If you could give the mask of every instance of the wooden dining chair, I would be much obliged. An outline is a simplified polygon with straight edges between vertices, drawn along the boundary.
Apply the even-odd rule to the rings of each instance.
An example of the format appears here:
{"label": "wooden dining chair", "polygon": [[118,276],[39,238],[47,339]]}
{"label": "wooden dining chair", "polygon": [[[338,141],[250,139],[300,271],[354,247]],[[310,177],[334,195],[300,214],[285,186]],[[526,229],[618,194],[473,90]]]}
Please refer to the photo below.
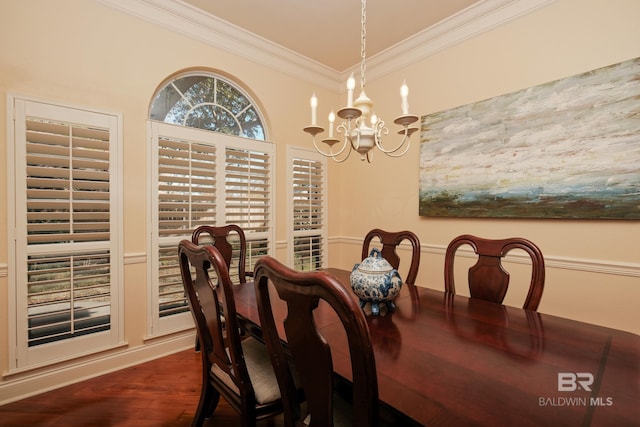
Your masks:
{"label": "wooden dining chair", "polygon": [[[282,412],[282,404],[278,384],[264,344],[251,337],[242,338],[238,327],[232,286],[225,259],[215,246],[198,246],[187,240],[182,240],[179,245],[179,259],[183,285],[196,326],[202,356],[202,385],[199,403],[192,426],[202,426],[205,420],[213,414],[221,395],[240,415],[242,426],[254,426],[258,420],[273,416]],[[217,282],[213,283],[209,274],[210,270],[216,274]]]}
{"label": "wooden dining chair", "polygon": [[[329,427],[339,425],[370,427],[379,425],[378,390],[375,361],[367,321],[354,296],[333,276],[326,272],[300,272],[290,269],[271,257],[262,257],[254,267],[257,304],[265,340],[282,394],[285,426]],[[334,310],[346,333],[353,377],[352,404],[339,397],[340,393],[334,393],[336,382],[333,373],[331,349],[314,321],[314,311],[322,300]],[[275,299],[283,300],[287,308],[287,316],[283,323],[287,341],[285,350],[275,322],[273,307],[281,302]],[[307,404],[301,405],[295,394],[294,377],[288,357],[292,358]],[[276,291],[271,295],[269,289],[271,282]]]}
{"label": "wooden dining chair", "polygon": [[504,270],[501,260],[510,251],[514,249],[524,250],[531,258],[531,277],[528,294],[522,308],[532,310],[537,310],[543,293],[545,278],[545,266],[543,254],[539,248],[529,240],[517,237],[504,239],[487,239],[469,235],[461,235],[452,240],[446,249],[444,278],[446,291],[455,295],[454,264],[457,249],[461,246],[466,244],[471,246],[478,257],[477,262],[468,270],[468,283],[471,297],[502,303],[505,297],[509,284],[510,277],[508,272]]}
{"label": "wooden dining chair", "polygon": [[[203,225],[198,227],[192,232],[191,241],[197,245],[211,245],[217,248],[225,261],[233,282],[238,283],[246,283],[247,277],[251,277],[253,273],[246,270],[246,238],[243,229],[234,223],[222,226]],[[196,352],[200,350],[200,343],[196,339],[195,348]],[[251,325],[240,324],[241,330],[244,330]]]}
{"label": "wooden dining chair", "polygon": [[410,242],[412,246],[412,252],[410,265],[406,277],[401,276],[403,279],[403,283],[413,286],[417,276],[420,263],[420,243],[418,238],[413,232],[409,231],[390,232],[379,229],[373,229],[367,233],[364,239],[362,250],[362,261],[369,256],[373,239],[378,238],[382,246],[381,255],[385,259],[397,270],[400,264],[400,258],[396,250],[401,243],[406,240]]}
{"label": "wooden dining chair", "polygon": [[[239,283],[245,283],[247,277],[252,277],[252,272],[246,270],[246,238],[243,229],[234,223],[222,226],[217,226],[203,225],[198,227],[192,232],[191,241],[197,245],[203,245],[207,244],[215,246],[222,255],[231,274],[237,272]],[[236,246],[236,250],[234,254],[234,246]]]}

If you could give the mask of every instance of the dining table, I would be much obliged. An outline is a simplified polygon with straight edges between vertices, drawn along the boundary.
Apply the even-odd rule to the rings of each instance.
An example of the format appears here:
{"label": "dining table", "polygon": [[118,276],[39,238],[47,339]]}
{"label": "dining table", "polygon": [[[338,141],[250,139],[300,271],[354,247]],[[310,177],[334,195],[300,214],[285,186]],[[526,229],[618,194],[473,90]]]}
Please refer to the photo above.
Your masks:
{"label": "dining table", "polygon": [[[384,307],[377,316],[364,307],[375,357],[380,403],[384,410],[402,417],[403,423],[430,426],[640,426],[640,336],[632,333],[524,309],[454,294],[423,286],[403,285],[392,312]],[[314,314],[314,320],[331,349],[335,375],[347,382],[351,380],[351,366],[344,330],[336,315],[322,301]],[[253,281],[233,287],[237,313],[247,331],[258,338],[262,335]],[[281,337],[286,340],[282,321],[286,316],[286,306],[277,298],[275,289],[271,286],[273,310]],[[350,271],[328,267],[327,272],[335,276],[343,286],[350,288]]]}

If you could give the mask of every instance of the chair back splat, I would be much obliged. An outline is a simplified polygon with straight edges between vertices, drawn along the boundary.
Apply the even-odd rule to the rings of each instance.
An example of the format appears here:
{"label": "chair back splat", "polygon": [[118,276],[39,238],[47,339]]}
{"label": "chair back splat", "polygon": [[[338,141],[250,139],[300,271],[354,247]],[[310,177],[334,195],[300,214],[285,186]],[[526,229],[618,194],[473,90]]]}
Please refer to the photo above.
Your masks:
{"label": "chair back splat", "polygon": [[[260,259],[255,266],[255,282],[259,313],[265,339],[282,394],[286,426],[303,426],[306,418],[312,427],[328,427],[344,424],[346,415],[346,425],[367,427],[378,426],[378,389],[375,362],[367,321],[355,297],[333,276],[326,272],[298,272],[285,266],[273,258],[267,256]],[[353,390],[352,403],[346,404],[334,394],[334,379],[330,346],[316,326],[313,313],[321,301],[331,307],[345,330],[350,354],[353,377]],[[288,353],[284,350],[272,310],[272,304],[279,304],[276,299],[284,301],[287,307],[287,317],[282,324],[286,335]],[[289,352],[306,398],[306,413],[296,397],[293,372],[287,358]]]}
{"label": "chair back splat", "polygon": [[391,232],[378,229],[372,229],[364,238],[362,250],[362,261],[369,256],[372,240],[377,237],[382,245],[381,252],[382,257],[385,259],[397,270],[400,264],[400,258],[396,250],[399,245],[405,240],[409,241],[412,246],[412,251],[411,262],[406,277],[401,274],[404,283],[413,286],[417,277],[420,261],[420,243],[418,238],[413,232],[409,231]]}
{"label": "chair back splat", "polygon": [[[193,232],[191,238],[192,243],[199,245],[211,245],[217,248],[224,259],[227,267],[231,272],[233,268],[237,268],[238,277],[239,283],[246,283],[246,277],[252,277],[252,272],[246,270],[246,238],[243,229],[239,226],[235,224],[230,224],[223,226],[215,226],[203,225],[196,228]],[[237,260],[237,265],[233,262],[235,253]],[[234,244],[237,249],[234,252]]]}
{"label": "chair back splat", "polygon": [[531,310],[537,310],[543,293],[545,278],[545,267],[543,253],[534,243],[526,239],[517,237],[504,239],[486,239],[471,235],[461,235],[452,240],[448,246],[445,255],[445,269],[444,274],[445,290],[450,293],[455,293],[454,268],[455,255],[458,248],[466,244],[470,245],[478,256],[477,262],[468,270],[468,282],[471,297],[502,303],[505,297],[510,280],[509,273],[504,270],[501,260],[510,251],[514,249],[522,249],[530,256],[532,264],[531,278],[528,293],[523,308]]}

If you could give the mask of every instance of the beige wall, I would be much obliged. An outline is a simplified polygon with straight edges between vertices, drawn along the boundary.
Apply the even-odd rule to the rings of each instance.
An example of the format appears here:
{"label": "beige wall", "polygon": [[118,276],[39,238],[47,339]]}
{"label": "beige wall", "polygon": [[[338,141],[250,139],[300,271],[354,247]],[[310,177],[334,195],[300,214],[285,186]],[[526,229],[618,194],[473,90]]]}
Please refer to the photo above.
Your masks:
{"label": "beige wall", "polygon": [[[146,186],[146,119],[149,102],[157,86],[170,74],[186,68],[205,67],[224,72],[251,91],[267,115],[270,139],[277,144],[278,182],[285,182],[285,145],[308,145],[308,138],[299,130],[308,123],[308,96],[315,91],[326,109],[343,101],[339,94],[171,32],[90,0],[3,0],[0,9],[0,165],[6,165],[6,100],[7,93],[123,114],[124,141],[125,258],[125,334],[130,348],[144,348],[146,329],[146,206],[149,190]],[[547,284],[540,311],[640,333],[635,306],[640,298],[639,262],[636,244],[640,237],[638,221],[588,221],[436,219],[418,217],[418,144],[414,145],[407,156],[393,160],[376,155],[371,166],[354,158],[341,165],[330,164],[330,265],[350,268],[359,258],[360,240],[370,228],[411,229],[418,234],[424,247],[419,283],[442,288],[442,249],[456,234],[473,233],[489,237],[519,235],[537,241],[548,259]],[[434,55],[408,68],[368,83],[367,92],[376,103],[376,112],[391,122],[399,107],[398,88],[404,78],[411,85],[410,110],[422,115],[501,94],[632,58],[640,55],[639,1],[559,0],[549,6]],[[7,369],[8,248],[6,203],[1,202],[0,215],[0,372]],[[277,226],[278,256],[283,260],[286,246],[286,192],[282,186],[277,191]],[[7,200],[7,176],[0,172],[0,200]],[[0,402],[9,399],[4,382],[0,384]],[[89,374],[84,372],[66,373],[69,381]],[[52,379],[39,385],[41,389],[55,386]],[[623,265],[632,275],[619,274]],[[118,368],[116,364],[99,368],[106,370]]]}
{"label": "beige wall", "polygon": [[[92,0],[3,0],[0,4],[0,139],[0,273],[0,373],[8,369],[7,315],[8,299],[7,207],[7,178],[4,171],[7,158],[6,96],[10,94],[75,106],[122,114],[124,142],[124,230],[125,272],[124,276],[125,336],[129,350],[150,345],[145,340],[147,333],[147,267],[145,261],[147,228],[147,147],[146,120],[151,99],[157,87],[170,75],[186,68],[202,67],[222,72],[250,91],[266,116],[270,139],[277,144],[277,182],[286,182],[286,144],[301,144],[304,136],[301,129],[309,120],[309,97],[314,91],[327,103],[338,101],[338,94],[276,71],[130,16]],[[286,192],[283,186],[276,189],[277,205],[277,241],[286,241]],[[10,398],[0,382],[0,402]],[[279,256],[286,260],[285,251],[279,250]],[[113,369],[108,363],[103,369]]]}
{"label": "beige wall", "polygon": [[[468,233],[494,238],[520,236],[533,240],[540,246],[547,259],[547,281],[539,311],[640,333],[640,318],[637,307],[640,295],[639,261],[640,224],[636,221],[607,221],[427,218],[418,216],[418,172],[419,144],[415,144],[405,158],[389,159],[378,155],[371,165],[352,162],[339,170],[340,181],[344,182],[338,204],[355,208],[332,211],[339,225],[332,233],[348,237],[362,236],[373,226],[413,230],[431,251],[423,253],[418,283],[442,289],[443,251],[449,241],[459,234]],[[405,78],[410,88],[409,102],[411,111],[423,115],[511,92],[640,56],[640,2],[633,0],[559,0],[539,10],[434,55],[400,71],[394,72],[367,85],[367,94],[375,101],[377,114],[389,121],[399,114],[399,86]],[[349,266],[359,253],[356,247],[346,251],[331,262]],[[509,300],[505,302],[520,305],[522,300]]]}

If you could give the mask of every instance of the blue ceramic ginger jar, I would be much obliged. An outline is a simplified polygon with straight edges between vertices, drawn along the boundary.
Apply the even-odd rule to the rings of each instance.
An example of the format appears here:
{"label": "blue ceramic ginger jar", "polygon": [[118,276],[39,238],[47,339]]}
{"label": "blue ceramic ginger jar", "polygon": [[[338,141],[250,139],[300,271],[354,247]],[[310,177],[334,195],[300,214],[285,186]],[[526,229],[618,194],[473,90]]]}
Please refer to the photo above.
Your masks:
{"label": "blue ceramic ginger jar", "polygon": [[402,280],[397,270],[393,268],[389,262],[382,257],[379,249],[373,248],[370,253],[369,257],[365,258],[362,262],[354,265],[350,276],[350,280],[352,289],[359,299],[362,309],[369,302],[371,305],[372,315],[379,315],[380,311],[379,303],[385,303],[391,312],[396,308],[393,302],[400,292]]}

